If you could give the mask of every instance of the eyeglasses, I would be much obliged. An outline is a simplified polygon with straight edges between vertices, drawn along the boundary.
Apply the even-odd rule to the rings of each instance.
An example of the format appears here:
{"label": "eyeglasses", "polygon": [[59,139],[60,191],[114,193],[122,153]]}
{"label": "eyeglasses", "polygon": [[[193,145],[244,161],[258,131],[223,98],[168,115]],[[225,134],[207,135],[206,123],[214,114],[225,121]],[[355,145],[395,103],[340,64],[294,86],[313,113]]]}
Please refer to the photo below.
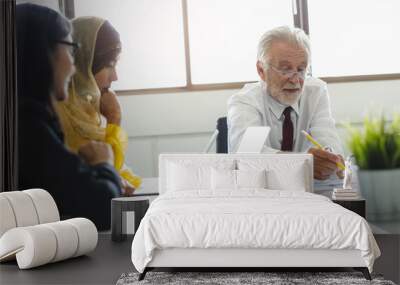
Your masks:
{"label": "eyeglasses", "polygon": [[309,74],[307,68],[306,68],[303,70],[298,71],[284,70],[279,69],[276,67],[270,64],[267,66],[269,66],[276,72],[282,76],[288,79],[292,78],[296,75],[299,77],[297,78],[304,80]]}
{"label": "eyeglasses", "polygon": [[75,42],[71,42],[62,40],[57,41],[58,43],[66,45],[70,47],[71,48],[70,51],[71,55],[73,55],[74,56],[79,48],[80,48],[80,44]]}

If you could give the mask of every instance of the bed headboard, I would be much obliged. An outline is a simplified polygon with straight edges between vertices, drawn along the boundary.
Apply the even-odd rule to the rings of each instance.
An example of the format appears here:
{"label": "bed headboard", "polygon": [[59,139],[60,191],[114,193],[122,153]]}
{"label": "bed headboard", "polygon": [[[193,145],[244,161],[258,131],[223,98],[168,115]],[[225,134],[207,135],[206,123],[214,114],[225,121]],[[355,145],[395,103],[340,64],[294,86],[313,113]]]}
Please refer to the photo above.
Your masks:
{"label": "bed headboard", "polygon": [[[179,164],[187,164],[193,166],[211,166],[224,164],[232,167],[232,169],[240,169],[249,170],[261,168],[273,171],[278,174],[277,179],[285,180],[288,177],[298,177],[304,180],[304,191],[313,192],[313,158],[311,154],[294,154],[290,153],[278,154],[195,154],[181,153],[179,154],[160,154],[159,159],[159,193],[162,194],[167,191],[168,179],[168,168],[172,163]],[[299,170],[301,170],[300,177],[299,176]]]}

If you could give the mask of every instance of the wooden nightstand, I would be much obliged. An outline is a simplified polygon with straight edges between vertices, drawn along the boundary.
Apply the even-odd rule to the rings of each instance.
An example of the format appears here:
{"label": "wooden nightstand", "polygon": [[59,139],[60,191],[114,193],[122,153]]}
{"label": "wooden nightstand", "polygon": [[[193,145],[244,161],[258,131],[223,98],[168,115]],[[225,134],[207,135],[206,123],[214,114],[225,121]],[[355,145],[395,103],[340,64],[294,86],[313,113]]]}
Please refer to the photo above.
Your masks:
{"label": "wooden nightstand", "polygon": [[365,218],[366,216],[366,203],[365,199],[349,200],[338,200],[332,199],[333,202],[338,204],[347,209],[356,213],[362,217]]}

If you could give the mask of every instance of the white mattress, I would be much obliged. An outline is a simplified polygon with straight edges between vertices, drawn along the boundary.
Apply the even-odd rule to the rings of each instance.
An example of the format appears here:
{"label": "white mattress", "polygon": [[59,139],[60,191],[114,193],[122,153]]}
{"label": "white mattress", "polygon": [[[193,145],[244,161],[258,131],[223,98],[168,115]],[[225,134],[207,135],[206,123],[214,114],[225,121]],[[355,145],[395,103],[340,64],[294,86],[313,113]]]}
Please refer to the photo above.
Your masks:
{"label": "white mattress", "polygon": [[216,192],[196,190],[166,193],[157,198],[151,205],[139,227],[132,244],[132,262],[138,271],[142,272],[153,257],[155,249],[182,248],[253,248],[286,249],[334,249],[359,250],[367,267],[372,271],[374,260],[381,254],[367,222],[360,216],[334,203],[327,198],[319,195],[304,192],[292,191],[281,191],[261,189],[242,190],[238,191],[220,191]]}

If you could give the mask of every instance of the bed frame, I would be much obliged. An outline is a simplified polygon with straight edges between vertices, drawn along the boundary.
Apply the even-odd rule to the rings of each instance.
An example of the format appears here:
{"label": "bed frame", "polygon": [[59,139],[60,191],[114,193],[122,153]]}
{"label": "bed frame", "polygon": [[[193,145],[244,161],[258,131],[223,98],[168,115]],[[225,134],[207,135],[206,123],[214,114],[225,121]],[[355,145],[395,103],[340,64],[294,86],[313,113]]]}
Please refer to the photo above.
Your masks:
{"label": "bed frame", "polygon": [[229,249],[194,249],[170,248],[172,249],[156,250],[154,253],[153,259],[139,276],[139,280],[143,280],[147,272],[157,268],[205,268],[209,269],[226,268],[231,268],[238,271],[244,271],[256,268],[258,269],[287,268],[326,268],[349,267],[362,272],[367,281],[372,279],[359,250],[331,250],[309,249],[239,249],[235,248]]}
{"label": "bed frame", "polygon": [[[359,250],[340,250],[318,249],[273,249],[235,248],[211,248],[207,249],[187,248],[170,248],[168,249],[157,249],[154,253],[153,259],[139,276],[139,280],[143,280],[147,272],[157,268],[202,268],[211,270],[221,268],[229,268],[235,271],[253,271],[250,269],[259,269],[284,268],[290,270],[290,268],[352,268],[362,272],[367,281],[372,279]],[[271,154],[162,154],[159,158],[159,190],[160,194],[165,192],[167,166],[167,162],[173,160],[187,159],[224,158],[234,159],[241,158],[248,158],[277,159],[277,155]],[[308,192],[313,192],[313,163],[312,156],[308,154],[287,154],[279,154],[279,159],[297,159],[304,160],[308,175]]]}

